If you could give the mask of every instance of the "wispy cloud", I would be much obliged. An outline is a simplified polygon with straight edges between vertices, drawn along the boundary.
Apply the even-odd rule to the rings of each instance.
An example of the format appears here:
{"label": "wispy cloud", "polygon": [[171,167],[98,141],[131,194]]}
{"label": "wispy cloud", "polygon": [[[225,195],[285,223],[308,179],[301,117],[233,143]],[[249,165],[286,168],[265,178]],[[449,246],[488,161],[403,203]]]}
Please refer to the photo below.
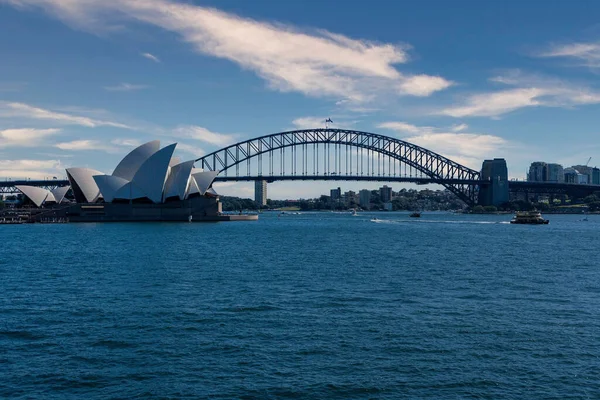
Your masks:
{"label": "wispy cloud", "polygon": [[444,108],[434,113],[458,118],[467,117],[496,117],[525,107],[571,107],[575,106],[600,103],[600,91],[586,86],[544,76],[523,74],[519,69],[503,75],[493,77],[489,81],[515,87],[508,89],[485,93],[479,93],[468,96],[461,105]]}
{"label": "wispy cloud", "polygon": [[150,53],[145,52],[140,54],[141,56],[153,61],[157,63],[160,63],[161,61],[158,57]]}
{"label": "wispy cloud", "polygon": [[[329,117],[323,117],[307,116],[305,117],[300,117],[293,120],[292,123],[295,129],[307,129],[324,128],[326,124],[326,119],[331,118]],[[349,129],[355,124],[355,121],[350,121],[346,119],[339,117],[331,117],[333,122],[327,124],[330,128],[334,128]]]}
{"label": "wispy cloud", "polygon": [[113,144],[117,146],[128,147],[137,147],[141,145],[142,141],[135,139],[115,139],[111,140],[111,144]]}
{"label": "wispy cloud", "polygon": [[178,142],[177,145],[176,150],[179,151],[186,153],[190,155],[195,158],[201,157],[206,154],[206,151],[200,147],[193,145],[192,145],[185,143]]}
{"label": "wispy cloud", "polygon": [[76,141],[65,142],[59,143],[54,146],[62,150],[73,150],[77,151],[86,150],[99,150],[104,145],[100,141],[94,140],[74,140]]}
{"label": "wispy cloud", "polygon": [[459,127],[461,132],[467,128],[466,124],[456,125],[449,128],[440,128],[429,126],[420,126],[414,125],[404,122],[387,122],[377,125],[378,128],[388,129],[400,133],[400,137],[404,140],[431,150],[443,155],[457,162],[477,170],[481,167],[481,162],[484,158],[496,156],[504,150],[512,146],[510,142],[498,136],[486,134],[457,132],[453,130]]}
{"label": "wispy cloud", "polygon": [[83,140],[76,140],[65,142],[55,144],[55,147],[66,151],[95,151],[93,152],[101,151],[109,153],[123,153],[122,147],[128,147],[130,146],[125,146],[120,142],[111,141],[110,144],[100,140],[85,139]]}
{"label": "wispy cloud", "polygon": [[454,125],[450,129],[454,132],[460,132],[465,130],[468,129],[468,125],[464,123],[460,124]]}
{"label": "wispy cloud", "polygon": [[173,135],[177,137],[186,138],[197,140],[210,144],[219,146],[223,146],[235,143],[236,139],[236,135],[213,132],[203,127],[191,125],[178,126],[173,132]]}
{"label": "wispy cloud", "polygon": [[64,177],[64,165],[62,165],[60,160],[42,160],[21,159],[17,160],[0,160],[0,177],[15,179],[46,179],[46,178],[50,179],[54,176],[60,177]]}
{"label": "wispy cloud", "polygon": [[125,129],[134,129],[127,125],[111,121],[102,120],[71,114],[61,112],[57,112],[21,103],[0,102],[0,117],[11,118],[19,118],[51,121],[58,124],[77,125],[92,128],[103,126],[115,127]]}
{"label": "wispy cloud", "polygon": [[404,122],[398,121],[392,121],[390,122],[386,122],[378,124],[377,127],[380,128],[392,130],[402,133],[414,134],[421,133],[428,133],[433,131],[434,129],[433,127],[423,126],[418,126]]}
{"label": "wispy cloud", "polygon": [[[442,77],[422,74],[413,75],[401,73],[394,65],[408,62],[408,46],[355,39],[323,30],[301,30],[296,27],[244,18],[214,9],[164,0],[82,1],[46,0],[10,0],[9,5],[41,7],[64,21],[83,29],[96,30],[120,17],[124,17],[153,25],[177,34],[199,53],[229,60],[246,69],[253,71],[267,82],[270,88],[284,92],[295,91],[309,96],[351,100],[353,104],[371,101],[381,95],[404,95],[427,96],[451,86],[452,82]],[[150,53],[143,53],[146,58],[155,59]]]}
{"label": "wispy cloud", "polygon": [[10,129],[0,130],[0,148],[7,147],[34,147],[42,145],[47,137],[55,135],[61,132],[61,129],[46,129],[24,128],[19,128],[17,129]]}
{"label": "wispy cloud", "polygon": [[575,43],[558,44],[554,44],[545,50],[534,54],[534,56],[548,58],[565,58],[575,60],[579,65],[594,68],[600,68],[600,42],[573,42]]}
{"label": "wispy cloud", "polygon": [[121,83],[119,84],[114,86],[110,86],[104,87],[105,90],[110,91],[122,91],[120,92],[135,91],[140,90],[148,88],[148,86],[146,85],[134,84],[125,83]]}

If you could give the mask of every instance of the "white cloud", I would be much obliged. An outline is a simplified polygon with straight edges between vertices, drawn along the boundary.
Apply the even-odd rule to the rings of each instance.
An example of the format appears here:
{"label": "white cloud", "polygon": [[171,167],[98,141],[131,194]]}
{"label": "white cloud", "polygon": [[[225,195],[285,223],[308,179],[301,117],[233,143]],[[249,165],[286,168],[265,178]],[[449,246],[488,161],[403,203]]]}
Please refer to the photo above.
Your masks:
{"label": "white cloud", "polygon": [[553,58],[559,57],[560,58],[570,58],[579,61],[581,65],[593,68],[597,68],[600,67],[600,42],[583,43],[579,42],[573,43],[551,45],[549,49],[533,55],[538,57]]}
{"label": "white cloud", "polygon": [[513,146],[510,142],[498,136],[486,134],[472,133],[457,133],[456,128],[462,131],[468,128],[466,124],[451,127],[452,132],[449,132],[445,129],[428,126],[418,126],[402,122],[386,122],[378,125],[379,128],[394,130],[403,134],[401,139],[436,152],[452,160],[461,164],[477,170],[481,167],[481,163],[484,158],[497,156],[502,150]]}
{"label": "white cloud", "polygon": [[147,52],[139,54],[141,55],[141,56],[151,60],[157,63],[160,63],[161,61],[158,57],[150,53]]}
{"label": "white cloud", "polygon": [[193,158],[197,158],[201,157],[206,154],[205,150],[197,146],[192,145],[185,143],[178,142],[177,145],[176,149],[179,151],[192,155]]}
{"label": "white cloud", "polygon": [[378,124],[377,127],[380,128],[398,131],[398,132],[411,133],[409,134],[424,133],[431,132],[434,128],[430,127],[426,127],[418,126],[403,122],[397,122],[391,121],[393,122],[386,122]]}
{"label": "white cloud", "polygon": [[[81,1],[63,0],[9,0],[10,5],[40,7],[61,19],[81,29],[96,30],[125,18],[144,22],[178,34],[199,53],[229,60],[255,73],[267,81],[270,88],[284,92],[295,91],[311,96],[345,99],[358,103],[372,100],[381,93],[426,96],[448,87],[453,83],[441,77],[421,74],[412,76],[402,74],[394,66],[408,61],[407,46],[356,39],[322,30],[302,31],[297,28],[281,24],[258,21],[210,8],[164,0]],[[150,53],[143,53],[146,58],[155,59]]]}
{"label": "white cloud", "polygon": [[191,125],[178,126],[173,132],[174,135],[178,137],[188,138],[219,146],[224,146],[234,144],[236,140],[236,135],[226,134],[213,132],[203,127]]}
{"label": "white cloud", "polygon": [[73,140],[75,141],[64,142],[56,144],[55,147],[62,150],[71,151],[102,151],[110,153],[119,153],[122,151],[118,147],[110,145],[98,140]]}
{"label": "white cloud", "polygon": [[450,129],[454,132],[460,132],[465,130],[468,129],[468,125],[464,123],[460,124],[454,125]]}
{"label": "white cloud", "polygon": [[[325,128],[326,124],[329,128],[346,129],[350,129],[357,121],[351,121],[345,120],[340,117],[322,117],[308,116],[294,119],[292,122],[294,129],[308,129]],[[330,118],[333,122],[326,123],[325,120]]]}
{"label": "white cloud", "polygon": [[543,90],[536,88],[519,88],[496,92],[473,95],[469,97],[463,105],[459,106],[451,107],[441,110],[440,114],[454,117],[481,116],[496,116],[516,110],[525,107],[538,106],[542,103],[537,99],[544,94]]}
{"label": "white cloud", "polygon": [[446,89],[454,84],[454,83],[438,76],[417,75],[404,80],[400,85],[401,92],[420,97],[425,97],[429,96],[435,92]]}
{"label": "white cloud", "polygon": [[84,150],[97,150],[102,146],[101,142],[94,140],[74,140],[76,141],[65,142],[56,144],[55,147],[64,150],[73,150],[77,151]]}
{"label": "white cloud", "polygon": [[23,159],[21,160],[0,160],[0,176],[12,179],[46,179],[46,178],[50,179],[54,176],[60,177],[64,177],[64,167],[59,160],[35,160]]}
{"label": "white cloud", "polygon": [[142,142],[136,139],[115,139],[111,141],[111,143],[118,146],[129,147],[136,147],[141,146]]}
{"label": "white cloud", "polygon": [[148,86],[146,85],[140,85],[125,83],[120,83],[119,85],[104,87],[105,90],[110,91],[133,91],[140,90],[148,88]]}
{"label": "white cloud", "polygon": [[8,102],[0,102],[0,117],[11,118],[20,118],[52,121],[59,124],[76,125],[93,128],[101,126],[106,126],[127,129],[134,129],[131,127],[117,122],[102,120],[60,112],[56,112],[22,103]]}
{"label": "white cloud", "polygon": [[577,83],[568,82],[555,78],[538,75],[525,74],[518,70],[513,70],[504,75],[492,77],[490,81],[496,83],[510,86],[514,86],[514,88],[485,93],[474,94],[467,97],[463,104],[445,108],[435,113],[459,118],[478,116],[496,117],[525,107],[573,107],[579,105],[596,104],[600,103],[600,91]]}
{"label": "white cloud", "polygon": [[10,129],[0,130],[0,148],[13,146],[17,147],[34,147],[43,144],[44,139],[61,132],[61,129],[45,129],[23,128],[18,128],[16,129]]}

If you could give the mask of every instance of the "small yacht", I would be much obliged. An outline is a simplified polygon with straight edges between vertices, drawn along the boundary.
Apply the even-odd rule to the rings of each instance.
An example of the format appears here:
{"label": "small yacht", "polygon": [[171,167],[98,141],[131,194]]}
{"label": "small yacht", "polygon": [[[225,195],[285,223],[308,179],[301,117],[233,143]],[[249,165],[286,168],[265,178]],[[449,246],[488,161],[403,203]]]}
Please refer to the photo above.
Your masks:
{"label": "small yacht", "polygon": [[514,217],[510,222],[512,224],[548,224],[549,220],[543,218],[540,212],[534,211],[529,212],[517,212]]}
{"label": "small yacht", "polygon": [[414,212],[410,214],[410,217],[415,218],[419,218],[421,217],[421,213],[419,212]]}

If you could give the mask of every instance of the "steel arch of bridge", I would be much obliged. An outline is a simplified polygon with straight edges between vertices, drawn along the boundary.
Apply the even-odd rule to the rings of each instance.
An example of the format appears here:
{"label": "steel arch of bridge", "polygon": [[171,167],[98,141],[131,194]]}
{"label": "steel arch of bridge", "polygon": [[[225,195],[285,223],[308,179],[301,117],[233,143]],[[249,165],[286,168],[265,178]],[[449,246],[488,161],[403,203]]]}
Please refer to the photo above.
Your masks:
{"label": "steel arch of bridge", "polygon": [[[362,170],[354,175],[318,174],[320,156],[329,168],[330,145],[352,147],[367,151],[367,160],[370,153],[384,156],[409,166],[426,177],[403,178],[398,180],[421,183],[425,182],[441,184],[470,206],[476,204],[478,187],[480,183],[480,172],[464,166],[432,151],[405,141],[377,134],[359,131],[336,129],[309,129],[276,133],[259,137],[231,145],[197,159],[195,165],[202,169],[222,172],[217,180],[255,180],[264,179],[270,181],[279,180],[322,180],[325,176],[332,180],[394,180],[391,170],[380,172],[376,175],[373,169],[366,178]],[[273,167],[273,157],[269,159],[270,168],[267,175],[262,174],[262,155],[267,154],[271,155],[279,151],[280,174],[275,173]],[[286,157],[292,157],[294,166],[290,174],[285,174],[285,148],[291,148],[291,154]],[[310,161],[307,155],[309,150],[313,151],[313,165],[316,158],[316,169],[313,174],[309,174],[305,166]],[[295,166],[299,148],[303,160],[300,174]],[[258,173],[251,175],[251,159],[258,159]],[[247,174],[240,174],[240,167],[245,163]],[[235,167],[235,176],[228,173]],[[394,178],[397,170],[394,165]]]}

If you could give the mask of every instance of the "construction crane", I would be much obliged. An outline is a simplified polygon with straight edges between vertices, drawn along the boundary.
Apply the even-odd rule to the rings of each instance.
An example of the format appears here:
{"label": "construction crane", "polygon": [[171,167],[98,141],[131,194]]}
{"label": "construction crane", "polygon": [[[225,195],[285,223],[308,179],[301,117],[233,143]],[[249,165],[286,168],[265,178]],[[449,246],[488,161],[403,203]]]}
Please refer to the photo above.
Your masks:
{"label": "construction crane", "polygon": [[588,166],[590,161],[591,161],[592,157],[589,157],[589,158],[585,165],[587,167]]}

